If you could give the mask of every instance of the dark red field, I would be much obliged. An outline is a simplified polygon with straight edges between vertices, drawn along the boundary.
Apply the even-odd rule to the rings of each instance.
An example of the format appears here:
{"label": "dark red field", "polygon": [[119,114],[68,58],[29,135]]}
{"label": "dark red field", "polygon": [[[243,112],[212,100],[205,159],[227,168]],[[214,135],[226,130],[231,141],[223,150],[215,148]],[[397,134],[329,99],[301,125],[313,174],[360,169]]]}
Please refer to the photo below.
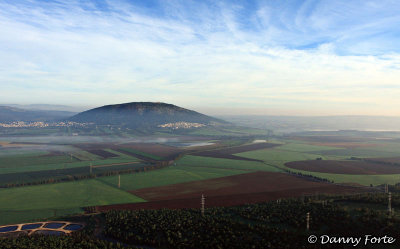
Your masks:
{"label": "dark red field", "polygon": [[192,155],[209,157],[220,158],[239,160],[254,161],[263,162],[260,160],[247,158],[234,155],[233,154],[263,149],[272,148],[280,145],[281,144],[263,143],[256,143],[254,144],[246,145],[242,146],[227,148],[220,149],[216,150],[205,151],[193,153]]}
{"label": "dark red field", "polygon": [[[125,154],[130,154],[134,156],[138,157],[138,155],[127,152],[119,149],[123,148],[129,148],[140,151],[146,153],[161,157],[167,160],[175,157],[183,151],[181,149],[171,146],[164,145],[153,143],[135,143],[123,144],[101,143],[88,143],[86,144],[81,144],[73,145],[76,147],[94,154],[101,156],[103,155],[106,156],[101,150],[109,148],[121,152]],[[146,159],[145,157],[141,159]]]}
{"label": "dark red field", "polygon": [[400,157],[393,157],[391,158],[373,158],[363,159],[366,161],[374,162],[378,163],[391,164],[400,164]]}
{"label": "dark red field", "polygon": [[74,144],[73,146],[83,150],[96,150],[109,148],[113,146],[115,144],[109,143],[81,143],[79,144]]}
{"label": "dark red field", "polygon": [[91,150],[85,150],[88,152],[92,154],[98,155],[99,156],[105,159],[114,157],[118,157],[118,155],[112,153],[104,150],[97,149],[93,149]]}
{"label": "dark red field", "polygon": [[341,174],[364,174],[368,175],[385,174],[400,174],[400,167],[383,164],[372,162],[357,160],[342,161],[324,160],[311,160],[307,161],[301,161],[291,162],[284,164],[289,168],[314,172],[328,173]]}
{"label": "dark red field", "polygon": [[192,154],[193,155],[197,156],[210,157],[219,158],[237,160],[250,161],[263,162],[260,160],[254,159],[237,156],[229,154],[220,153],[217,151],[203,151],[205,152],[200,152]]}
{"label": "dark red field", "polygon": [[356,188],[348,186],[341,186],[328,183],[312,181],[305,178],[282,173],[264,172],[254,172],[251,173],[193,182],[177,184],[166,186],[142,189],[129,192],[149,201],[145,203],[126,204],[103,206],[99,207],[100,211],[115,209],[149,209],[172,208],[199,208],[201,194],[206,195],[206,202],[208,207],[217,206],[229,206],[268,201],[275,200],[280,198],[295,197],[320,193],[336,194],[362,192],[367,191],[363,188]]}
{"label": "dark red field", "polygon": [[40,155],[39,157],[45,157],[60,156],[65,155],[65,153],[58,151],[49,151],[48,153],[44,155]]}
{"label": "dark red field", "polygon": [[166,158],[174,157],[175,156],[182,152],[182,150],[178,148],[171,146],[164,145],[152,143],[132,143],[128,144],[124,144],[120,147],[130,148],[144,152],[150,154]]}

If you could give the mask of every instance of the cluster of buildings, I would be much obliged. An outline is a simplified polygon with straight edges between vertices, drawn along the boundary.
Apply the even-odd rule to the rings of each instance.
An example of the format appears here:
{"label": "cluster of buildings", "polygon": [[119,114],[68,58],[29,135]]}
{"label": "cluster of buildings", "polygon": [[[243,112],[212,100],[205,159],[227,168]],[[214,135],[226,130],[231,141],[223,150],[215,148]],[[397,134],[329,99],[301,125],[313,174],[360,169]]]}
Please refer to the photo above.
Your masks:
{"label": "cluster of buildings", "polygon": [[49,123],[40,121],[38,122],[31,122],[15,121],[17,122],[4,123],[0,123],[0,127],[7,128],[19,128],[34,127],[38,128],[51,127],[73,127],[71,126],[78,127],[85,127],[91,124],[92,123],[87,123],[67,122],[59,122]]}
{"label": "cluster of buildings", "polygon": [[206,125],[198,123],[182,122],[176,122],[174,123],[168,123],[160,125],[158,125],[158,127],[165,128],[180,129],[197,128],[203,127],[206,126]]}

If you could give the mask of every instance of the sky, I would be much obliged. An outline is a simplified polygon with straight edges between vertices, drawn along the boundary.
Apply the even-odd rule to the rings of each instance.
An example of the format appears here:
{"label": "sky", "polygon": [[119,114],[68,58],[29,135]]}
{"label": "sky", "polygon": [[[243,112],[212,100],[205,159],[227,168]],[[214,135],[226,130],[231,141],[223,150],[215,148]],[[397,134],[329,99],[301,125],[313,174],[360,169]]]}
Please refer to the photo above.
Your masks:
{"label": "sky", "polygon": [[145,0],[139,1],[117,0],[76,1],[0,0],[0,104],[52,104],[88,107],[138,101],[166,102],[214,115],[234,114],[283,115],[376,115],[400,116],[400,1],[370,1],[366,0],[322,1],[285,1],[281,0],[259,1],[235,1]]}

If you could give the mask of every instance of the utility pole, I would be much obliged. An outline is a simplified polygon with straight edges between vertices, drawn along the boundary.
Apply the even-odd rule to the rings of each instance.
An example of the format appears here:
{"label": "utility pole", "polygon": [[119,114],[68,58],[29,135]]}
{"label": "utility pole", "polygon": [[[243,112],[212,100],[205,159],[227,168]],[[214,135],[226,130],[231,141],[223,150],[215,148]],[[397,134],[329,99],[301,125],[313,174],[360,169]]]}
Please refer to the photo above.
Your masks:
{"label": "utility pole", "polygon": [[121,184],[121,182],[120,173],[118,176],[118,188],[120,188]]}
{"label": "utility pole", "polygon": [[391,204],[392,198],[391,191],[390,193],[389,191],[388,198],[388,210],[389,216],[392,212]]}
{"label": "utility pole", "polygon": [[307,226],[306,224],[307,228],[307,232],[309,229],[309,227],[310,223],[309,225],[310,219],[310,212],[307,212],[306,219]]}
{"label": "utility pole", "polygon": [[203,217],[204,215],[205,203],[205,199],[204,194],[202,194],[201,201],[201,213]]}

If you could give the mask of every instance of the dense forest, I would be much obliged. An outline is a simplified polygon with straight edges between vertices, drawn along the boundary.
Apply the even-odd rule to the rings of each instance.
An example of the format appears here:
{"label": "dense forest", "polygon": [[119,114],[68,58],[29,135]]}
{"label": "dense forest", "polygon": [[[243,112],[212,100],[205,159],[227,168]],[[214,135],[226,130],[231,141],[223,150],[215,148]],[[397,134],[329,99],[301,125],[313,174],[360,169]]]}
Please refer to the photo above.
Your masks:
{"label": "dense forest", "polygon": [[[385,209],[384,198],[386,194],[366,194],[350,196],[322,197],[306,197],[299,199],[276,200],[272,202],[231,207],[206,208],[203,215],[199,209],[170,210],[166,209],[156,210],[112,210],[106,213],[87,216],[87,226],[83,231],[77,232],[70,236],[21,236],[17,238],[5,239],[0,239],[0,248],[134,248],[138,245],[148,248],[201,249],[222,248],[238,248],[242,249],[251,248],[338,248],[338,244],[326,244],[321,247],[320,243],[310,244],[307,239],[311,235],[321,236],[326,234],[330,236],[359,237],[369,234],[376,236],[390,236],[395,237],[400,229],[400,219],[395,215],[389,215]],[[397,240],[392,246],[383,248],[400,248]],[[307,212],[309,216],[309,228],[307,231]],[[96,234],[100,223],[102,232]],[[376,209],[377,202],[384,208]],[[376,248],[376,246],[365,246],[362,248]]]}
{"label": "dense forest", "polygon": [[[274,202],[227,208],[211,208],[206,210],[204,216],[197,210],[152,210],[130,211],[111,211],[106,214],[106,235],[129,244],[149,245],[158,248],[191,248],[196,249],[207,248],[318,248],[322,245],[317,244],[313,245],[308,243],[307,239],[310,234],[318,235],[327,234],[334,236],[362,236],[366,234],[371,234],[375,236],[396,235],[400,228],[399,220],[381,211],[376,211],[366,208],[349,209],[328,201],[312,202],[305,202],[297,200],[285,200]],[[310,231],[306,229],[306,213],[310,213]],[[337,248],[337,245],[324,245],[324,248]]]}
{"label": "dense forest", "polygon": [[97,239],[82,235],[78,233],[73,236],[48,236],[44,235],[32,236],[21,236],[17,238],[11,239],[0,239],[0,248],[5,249],[58,249],[104,249],[133,248],[137,247],[129,247],[121,244],[109,242],[104,240]]}

